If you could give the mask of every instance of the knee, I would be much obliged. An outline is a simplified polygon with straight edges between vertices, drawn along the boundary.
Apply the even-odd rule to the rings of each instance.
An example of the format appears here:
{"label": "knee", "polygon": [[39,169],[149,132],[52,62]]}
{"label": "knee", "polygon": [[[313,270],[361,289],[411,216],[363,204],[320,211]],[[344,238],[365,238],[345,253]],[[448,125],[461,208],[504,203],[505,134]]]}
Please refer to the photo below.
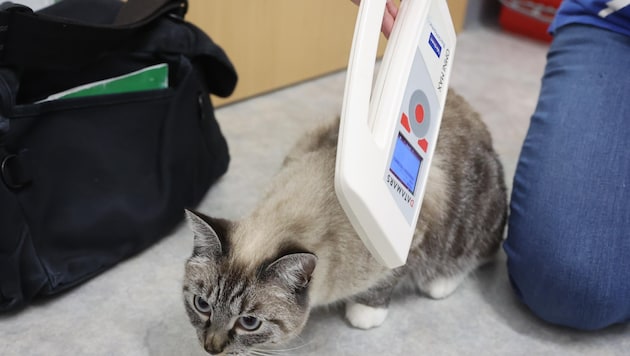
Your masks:
{"label": "knee", "polygon": [[[610,251],[600,251],[574,245],[571,237],[553,236],[518,236],[517,232],[511,231],[505,245],[505,249],[508,256],[508,269],[511,283],[520,299],[535,314],[542,319],[553,324],[584,330],[593,330],[630,320],[630,277],[630,266],[626,263],[623,255],[609,255]],[[594,240],[600,240],[601,236],[590,236]],[[521,244],[522,240],[529,240],[529,243]]]}

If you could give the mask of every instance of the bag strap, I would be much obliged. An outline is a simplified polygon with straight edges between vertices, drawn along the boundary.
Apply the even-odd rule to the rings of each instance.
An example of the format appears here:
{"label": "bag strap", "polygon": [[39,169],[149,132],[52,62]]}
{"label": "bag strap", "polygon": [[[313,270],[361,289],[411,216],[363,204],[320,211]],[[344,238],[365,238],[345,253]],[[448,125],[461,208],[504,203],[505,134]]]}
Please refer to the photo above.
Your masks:
{"label": "bag strap", "polygon": [[133,26],[137,27],[149,22],[167,12],[173,12],[183,18],[187,10],[187,0],[143,0],[139,1],[128,1],[124,3],[113,25],[118,27]]}
{"label": "bag strap", "polygon": [[11,3],[3,3],[0,7],[0,65],[21,69],[40,68],[70,68],[75,67],[95,58],[128,39],[132,34],[163,15],[170,13],[183,18],[187,8],[187,0],[128,0],[121,8],[114,22],[110,24],[93,24],[33,11],[28,7]]}

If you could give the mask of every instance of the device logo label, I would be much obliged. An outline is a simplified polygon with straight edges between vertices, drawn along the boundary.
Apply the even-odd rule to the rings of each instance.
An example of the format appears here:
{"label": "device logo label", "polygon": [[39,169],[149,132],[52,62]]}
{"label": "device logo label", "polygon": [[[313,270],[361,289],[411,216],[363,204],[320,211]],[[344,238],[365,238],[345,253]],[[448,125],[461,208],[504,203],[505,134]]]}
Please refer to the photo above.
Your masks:
{"label": "device logo label", "polygon": [[439,58],[440,58],[442,50],[442,47],[438,40],[433,33],[432,31],[430,34],[428,43],[433,50],[437,56]]}
{"label": "device logo label", "polygon": [[449,64],[450,50],[447,48],[445,52],[445,57],[442,66],[440,76],[438,83],[437,89],[441,92],[444,87],[444,83],[446,74],[448,67]]}
{"label": "device logo label", "polygon": [[401,185],[391,174],[387,174],[387,182],[394,192],[395,192],[402,198],[405,203],[409,204],[409,206],[413,208],[415,201],[413,195],[408,192],[406,188]]}

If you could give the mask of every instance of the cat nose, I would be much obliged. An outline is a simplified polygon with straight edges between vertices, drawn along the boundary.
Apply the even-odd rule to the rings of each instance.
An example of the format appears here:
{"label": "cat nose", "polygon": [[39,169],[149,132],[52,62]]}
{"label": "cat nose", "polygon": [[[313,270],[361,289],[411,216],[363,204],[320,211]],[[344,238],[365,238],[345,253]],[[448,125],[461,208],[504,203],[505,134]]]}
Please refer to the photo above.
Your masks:
{"label": "cat nose", "polygon": [[205,343],[204,344],[204,349],[209,353],[213,355],[217,355],[222,353],[224,350],[227,343],[223,340],[219,340],[221,339],[217,337],[209,337],[211,338],[207,338]]}
{"label": "cat nose", "polygon": [[206,343],[204,346],[205,351],[212,355],[217,355],[223,352],[224,348],[224,345],[222,345],[217,348],[213,345],[210,343]]}

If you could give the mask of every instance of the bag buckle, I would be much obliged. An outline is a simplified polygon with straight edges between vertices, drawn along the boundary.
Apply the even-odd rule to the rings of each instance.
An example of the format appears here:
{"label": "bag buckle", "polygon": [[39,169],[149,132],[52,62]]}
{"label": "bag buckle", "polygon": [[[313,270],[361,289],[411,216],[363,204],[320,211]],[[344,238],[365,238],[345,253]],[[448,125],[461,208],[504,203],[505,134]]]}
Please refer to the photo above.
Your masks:
{"label": "bag buckle", "polygon": [[30,184],[31,180],[26,167],[20,160],[20,155],[16,154],[8,154],[0,161],[0,178],[7,187],[12,190],[19,190],[24,188]]}

